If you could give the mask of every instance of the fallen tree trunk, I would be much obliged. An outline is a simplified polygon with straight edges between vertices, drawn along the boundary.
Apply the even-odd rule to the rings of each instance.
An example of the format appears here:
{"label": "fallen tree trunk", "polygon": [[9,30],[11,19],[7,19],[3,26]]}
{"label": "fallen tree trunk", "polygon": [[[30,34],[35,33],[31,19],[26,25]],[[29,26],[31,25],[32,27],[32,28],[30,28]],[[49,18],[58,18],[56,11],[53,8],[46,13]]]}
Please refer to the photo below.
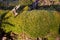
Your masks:
{"label": "fallen tree trunk", "polygon": [[13,13],[15,16],[19,13],[16,12],[20,6],[21,5],[17,5],[17,6],[13,8],[11,12],[13,12]]}

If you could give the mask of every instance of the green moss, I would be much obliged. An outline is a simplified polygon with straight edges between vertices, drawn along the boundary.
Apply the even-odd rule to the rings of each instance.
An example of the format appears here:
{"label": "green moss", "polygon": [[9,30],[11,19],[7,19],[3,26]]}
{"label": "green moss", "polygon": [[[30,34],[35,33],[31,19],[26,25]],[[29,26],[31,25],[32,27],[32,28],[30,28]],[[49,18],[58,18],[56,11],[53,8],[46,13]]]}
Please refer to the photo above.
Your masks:
{"label": "green moss", "polygon": [[5,16],[8,17],[6,16],[11,16],[7,21],[15,25],[13,26],[11,26],[7,24],[6,23],[5,27],[2,28],[6,31],[5,32],[13,31],[15,33],[21,34],[20,33],[24,32],[32,37],[43,37],[49,34],[50,32],[51,34],[52,35],[48,36],[48,40],[54,40],[56,36],[57,34],[58,36],[58,30],[60,21],[60,17],[59,12],[53,11],[42,10],[38,10],[26,11],[29,9],[25,10],[16,17],[13,16],[15,15],[11,12],[10,12]]}
{"label": "green moss", "polygon": [[23,32],[23,31],[27,33],[33,37],[36,37],[41,36],[41,37],[46,35],[50,32],[55,32],[55,34],[58,29],[59,20],[59,16],[56,15],[59,15],[55,12],[54,11],[52,12],[47,11],[43,10],[33,10],[31,11],[24,11],[21,13],[15,18],[13,14],[10,13],[8,13],[8,15],[11,14],[12,15],[10,19],[9,17],[8,21],[15,25],[13,28],[13,26],[5,25],[8,27],[5,27],[6,32],[11,31],[16,32],[14,33],[19,33]]}

